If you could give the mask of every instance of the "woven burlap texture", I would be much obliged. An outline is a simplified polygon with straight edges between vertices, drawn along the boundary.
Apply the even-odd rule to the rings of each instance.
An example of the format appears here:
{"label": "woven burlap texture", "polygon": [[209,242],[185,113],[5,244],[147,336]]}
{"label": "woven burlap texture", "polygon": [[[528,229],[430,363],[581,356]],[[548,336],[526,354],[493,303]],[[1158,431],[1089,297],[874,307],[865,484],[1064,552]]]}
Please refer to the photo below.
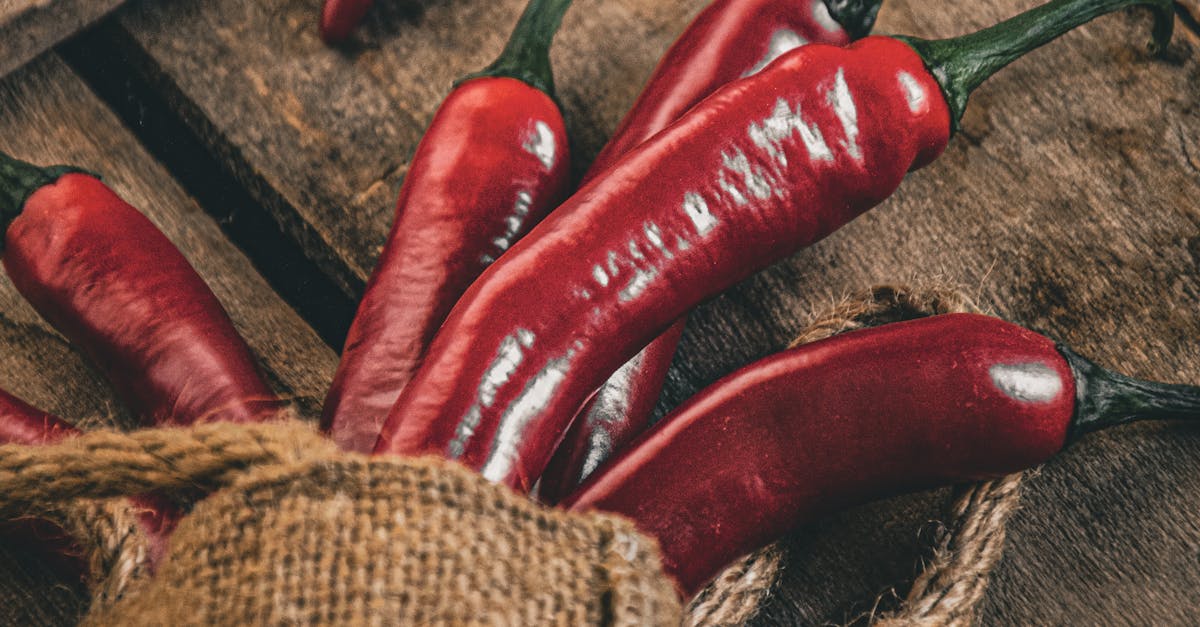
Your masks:
{"label": "woven burlap texture", "polygon": [[197,505],[172,534],[170,552],[153,577],[126,577],[121,585],[99,585],[87,623],[108,625],[241,624],[301,624],[678,625],[681,610],[675,592],[660,570],[655,543],[636,533],[629,522],[604,515],[577,515],[545,508],[456,465],[432,459],[400,460],[338,454],[308,426],[292,423],[266,425],[209,425],[188,430],[153,430],[131,433],[92,433],[60,445],[38,449],[0,446],[0,511],[11,513],[79,496],[99,498],[139,493],[151,487],[220,489]]}
{"label": "woven burlap texture", "polygon": [[[638,534],[629,522],[610,516],[570,514],[548,509],[453,464],[433,459],[404,460],[343,454],[301,422],[286,421],[265,425],[214,425],[124,433],[96,432],[51,447],[0,446],[0,515],[52,514],[90,548],[94,602],[86,621],[95,624],[546,624],[685,625],[737,625],[752,619],[777,582],[787,560],[785,547],[776,545],[749,556],[720,575],[682,614],[671,585],[661,571],[654,542]],[[998,481],[958,487],[930,558],[899,609],[869,617],[877,625],[966,625],[972,621],[1002,547],[1005,522],[1018,505],[1019,474]],[[848,299],[818,317],[795,342],[810,342],[856,328],[927,315],[975,309],[958,291],[882,287]],[[145,539],[123,497],[152,491],[175,493],[214,492],[178,524],[166,560],[149,577]]]}

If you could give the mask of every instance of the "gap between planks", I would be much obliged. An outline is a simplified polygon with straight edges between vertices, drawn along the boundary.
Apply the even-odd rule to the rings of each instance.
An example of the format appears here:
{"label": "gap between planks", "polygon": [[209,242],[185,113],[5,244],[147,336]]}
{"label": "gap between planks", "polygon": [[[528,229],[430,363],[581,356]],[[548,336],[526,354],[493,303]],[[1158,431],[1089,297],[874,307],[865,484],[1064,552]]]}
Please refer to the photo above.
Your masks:
{"label": "gap between planks", "polygon": [[340,352],[357,305],[357,298],[342,289],[306,255],[300,244],[284,230],[204,143],[162,94],[146,81],[142,73],[132,71],[124,54],[95,54],[99,50],[113,50],[110,23],[80,34],[59,47],[59,54],[141,142],[146,149],[173,174],[182,187],[208,212],[234,244],[245,253],[274,290],[311,325],[325,343]]}

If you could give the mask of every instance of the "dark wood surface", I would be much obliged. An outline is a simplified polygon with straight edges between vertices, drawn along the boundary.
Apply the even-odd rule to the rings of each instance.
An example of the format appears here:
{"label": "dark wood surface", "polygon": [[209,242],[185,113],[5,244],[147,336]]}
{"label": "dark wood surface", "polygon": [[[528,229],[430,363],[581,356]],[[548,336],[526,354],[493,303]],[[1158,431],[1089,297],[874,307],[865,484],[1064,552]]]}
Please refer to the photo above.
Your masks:
{"label": "dark wood surface", "polygon": [[93,23],[120,5],[125,0],[0,0],[0,77],[16,69],[59,42]]}
{"label": "dark wood surface", "polygon": [[[1147,57],[1148,21],[1135,14],[1107,17],[1005,71],[977,94],[956,142],[936,164],[911,176],[896,197],[816,246],[747,281],[693,314],[659,411],[665,410],[731,369],[782,347],[813,312],[849,292],[880,282],[937,280],[960,284],[993,313],[1053,334],[1101,362],[1139,376],[1200,382],[1200,227],[1200,48],[1194,35],[1181,33],[1163,60]],[[0,93],[0,148],[43,160],[74,158],[102,170],[157,220],[211,281],[279,384],[311,402],[322,394],[334,357],[257,275],[203,212],[224,216],[218,197],[198,207],[170,177],[191,180],[187,164],[207,160],[245,192],[279,241],[292,243],[348,302],[359,292],[383,240],[410,152],[454,77],[484,65],[497,51],[523,0],[381,0],[348,46],[328,50],[314,36],[315,0],[133,2],[67,52],[75,70],[89,77],[127,128],[54,57],[7,78]],[[985,624],[1050,623],[1187,624],[1200,604],[1200,435],[1192,426],[1133,426],[1089,438],[1031,477],[983,610]],[[945,494],[935,492],[875,504],[814,524],[786,540],[791,554],[783,586],[759,623],[844,623],[891,602],[893,585],[902,593]],[[704,1],[577,0],[555,49],[555,69],[580,171],[602,144],[662,52]],[[6,353],[0,356],[0,383],[72,418],[116,412],[97,377],[2,284]],[[1033,5],[1033,0],[990,0],[970,3],[888,0],[878,30],[939,37],[962,33]],[[56,622],[77,611],[78,595],[14,584],[12,595],[29,594],[27,621]],[[198,154],[155,135],[155,117],[176,120]],[[325,324],[313,303],[292,300],[311,325]],[[103,73],[85,58],[92,51],[115,57]],[[172,171],[155,164],[133,137],[138,135]],[[263,270],[277,290],[286,272]],[[252,258],[257,244],[238,240]]]}

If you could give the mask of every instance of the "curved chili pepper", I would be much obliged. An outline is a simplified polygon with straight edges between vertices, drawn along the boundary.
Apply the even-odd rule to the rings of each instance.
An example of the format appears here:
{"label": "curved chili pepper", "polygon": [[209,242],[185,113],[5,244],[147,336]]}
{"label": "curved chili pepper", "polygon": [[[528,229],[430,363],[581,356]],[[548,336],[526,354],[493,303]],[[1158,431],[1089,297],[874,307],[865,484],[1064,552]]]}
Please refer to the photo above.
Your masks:
{"label": "curved chili pepper", "polygon": [[[660,132],[698,102],[728,82],[757,73],[786,52],[808,43],[844,45],[870,31],[881,0],[715,0],[694,19],[660,61],[639,97],[583,178],[584,184],[599,175],[630,150]],[[622,366],[606,382],[575,419],[540,480],[539,498],[551,503],[572,490],[608,456],[646,428],[663,387],[669,367],[685,326],[686,315]]]}
{"label": "curved chili pepper", "polygon": [[623,514],[660,543],[666,568],[684,597],[695,593],[728,563],[818,516],[877,498],[955,483],[997,477],[1041,464],[1083,433],[1136,419],[1200,418],[1200,388],[1138,381],[1105,370],[1043,336],[995,318],[972,314],[948,314],[856,331],[792,349],[757,362],[710,386],[669,416],[567,499],[565,506],[574,510],[598,509]]}
{"label": "curved chili pepper", "polygon": [[[0,444],[44,445],[56,443],[80,433],[75,427],[58,417],[33,407],[5,390],[0,389]],[[38,519],[22,519],[6,525],[5,532],[31,539],[45,549],[56,571],[64,575],[77,575],[87,571],[78,547],[65,531],[51,522]],[[129,500],[138,513],[138,522],[149,541],[150,563],[152,567],[166,554],[168,536],[182,514],[177,507],[160,497],[146,495]]]}
{"label": "curved chili pepper", "polygon": [[569,180],[569,157],[564,118],[554,101],[549,47],[570,0],[531,0],[505,49],[494,64],[460,82],[440,107],[415,152],[401,190],[393,226],[349,330],[339,366],[325,402],[321,425],[343,449],[367,453],[373,448],[387,413],[419,364],[420,358],[451,307],[479,274],[564,198]]}
{"label": "curved chili pepper", "polygon": [[199,421],[257,421],[273,416],[282,405],[261,377],[252,355],[214,294],[171,242],[146,218],[92,175],[66,167],[39,168],[0,153],[0,226],[4,231],[3,263],[15,287],[43,317],[88,355],[128,406],[146,423],[188,424]]}
{"label": "curved chili pepper", "polygon": [[[1029,50],[1106,11],[1145,1],[1058,0],[999,26],[962,38],[932,42],[869,36],[845,49],[814,44],[789,52],[760,73],[725,86],[576,194],[474,282],[442,326],[416,375],[392,409],[375,451],[385,453],[443,455],[480,470],[487,479],[524,489],[539,475],[580,404],[618,367],[692,306],[818,239],[890,196],[908,171],[926,165],[942,152],[965,107],[967,94],[991,74]],[[1156,0],[1156,40],[1163,45],[1174,24],[1169,0]]]}

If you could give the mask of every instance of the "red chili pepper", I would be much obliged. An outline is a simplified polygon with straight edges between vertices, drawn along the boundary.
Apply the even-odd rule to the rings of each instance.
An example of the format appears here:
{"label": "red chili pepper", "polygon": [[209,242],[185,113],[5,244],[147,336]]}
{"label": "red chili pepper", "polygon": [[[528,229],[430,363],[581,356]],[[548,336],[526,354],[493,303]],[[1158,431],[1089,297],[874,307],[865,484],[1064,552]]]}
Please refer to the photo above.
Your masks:
{"label": "red chili pepper", "polygon": [[759,361],[712,385],[669,416],[565,501],[572,510],[598,509],[624,514],[661,545],[665,567],[684,597],[694,594],[727,564],[815,517],[873,499],[960,482],[996,477],[1041,464],[1085,432],[1138,419],[1200,418],[1200,388],[1137,381],[1107,371],[1039,334],[991,317],[971,314],[948,314],[857,331],[799,347]]}
{"label": "red chili pepper", "polygon": [[369,0],[325,0],[321,12],[319,24],[319,33],[322,40],[328,44],[336,44],[346,39],[364,18],[373,1]]}
{"label": "red chili pepper", "polygon": [[[474,282],[453,310],[428,350],[424,363],[391,411],[375,451],[382,453],[443,455],[480,470],[487,479],[524,489],[539,475],[578,408],[607,376],[692,306],[829,233],[891,195],[908,171],[927,164],[943,151],[972,89],[1023,53],[1110,9],[1142,3],[1135,0],[1058,0],[991,29],[961,38],[933,42],[870,36],[845,49],[812,44],[788,53],[758,75],[730,83],[576,194]],[[1157,42],[1164,44],[1174,24],[1170,1],[1155,0]]]}
{"label": "red chili pepper", "polygon": [[443,102],[416,150],[400,193],[393,226],[351,326],[334,380],[325,402],[321,425],[343,449],[367,453],[373,448],[387,413],[419,364],[423,352],[455,302],[478,275],[564,198],[569,180],[569,156],[564,119],[554,100],[549,47],[570,0],[531,0],[504,51],[493,65],[461,82]]}
{"label": "red chili pepper", "polygon": [[4,390],[0,390],[0,444],[16,443],[30,445],[52,444],[79,433],[74,426],[51,414],[38,410]]}
{"label": "red chili pepper", "polygon": [[[2,523],[0,531],[5,537],[12,538],[37,548],[55,573],[65,578],[80,577],[87,571],[87,564],[77,543],[68,533],[56,524],[40,518],[23,518]],[[73,426],[59,418],[35,408],[4,390],[0,390],[0,444],[14,443],[28,445],[52,444],[79,433]]]}
{"label": "red chili pepper", "polygon": [[282,404],[263,381],[251,353],[213,293],[169,240],[146,218],[91,175],[65,167],[39,168],[0,153],[0,223],[4,229],[3,263],[14,285],[42,316],[87,354],[113,385],[122,400],[145,422],[183,424],[201,421],[258,421],[275,415]]}
{"label": "red chili pepper", "polygon": [[[870,32],[881,0],[716,0],[700,13],[664,55],[632,109],[628,112],[583,179],[585,184],[619,160],[621,156],[655,135],[725,83],[757,73],[786,52],[808,43],[843,45]],[[606,458],[647,427],[665,381],[666,375],[686,322],[685,316],[616,371],[579,414],[540,480],[539,498],[551,503],[572,490]]]}
{"label": "red chili pepper", "polygon": [[[0,444],[44,445],[56,443],[80,433],[75,427],[58,417],[33,407],[4,390],[0,390]],[[56,571],[66,576],[76,575],[86,572],[86,564],[75,541],[55,524],[39,519],[21,519],[3,531],[7,534],[30,539],[46,550]],[[168,537],[182,513],[174,505],[159,497],[143,496],[129,501],[137,509],[139,523],[149,540],[150,564],[155,564],[165,555]]]}
{"label": "red chili pepper", "polygon": [[730,81],[757,73],[783,54],[810,42],[842,46],[869,33],[882,0],[851,2],[827,0],[716,0],[697,16],[661,59],[636,102],[619,124],[613,136],[597,156],[584,180],[588,181],[614,164],[624,155],[674,122],[696,104]]}

